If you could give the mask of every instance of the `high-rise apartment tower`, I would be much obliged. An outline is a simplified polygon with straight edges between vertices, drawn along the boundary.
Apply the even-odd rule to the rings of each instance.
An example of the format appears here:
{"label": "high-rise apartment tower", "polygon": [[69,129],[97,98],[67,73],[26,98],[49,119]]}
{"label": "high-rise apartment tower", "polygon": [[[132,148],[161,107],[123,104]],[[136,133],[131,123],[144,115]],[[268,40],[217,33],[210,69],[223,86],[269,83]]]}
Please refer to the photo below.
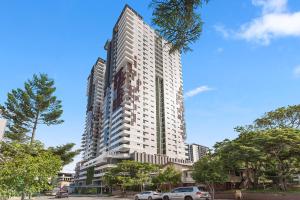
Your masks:
{"label": "high-rise apartment tower", "polygon": [[107,60],[105,82],[105,100],[103,110],[103,131],[100,137],[100,154],[108,151],[112,151],[122,153],[144,152],[154,154],[165,155],[172,158],[185,159],[185,148],[184,144],[185,138],[183,98],[182,71],[181,60],[179,51],[169,55],[170,45],[147,24],[144,22],[141,16],[128,6],[125,7],[114,28],[112,39],[106,43],[105,47],[107,51]]}
{"label": "high-rise apartment tower", "polygon": [[143,20],[139,14],[126,4],[113,29],[112,38],[104,45],[107,52],[106,63],[100,59],[93,68],[88,83],[88,99],[86,128],[83,139],[83,160],[77,164],[75,180],[77,186],[94,185],[98,188],[102,183],[102,177],[108,168],[112,167],[121,160],[129,159],[141,162],[148,162],[162,165],[170,162],[187,163],[185,148],[185,130],[183,96],[182,70],[180,52],[169,54],[170,44],[165,40],[148,25]]}
{"label": "high-rise apartment tower", "polygon": [[102,110],[104,95],[104,85],[105,65],[106,63],[104,59],[98,58],[92,69],[88,78],[87,95],[88,99],[87,100],[86,116],[85,129],[82,138],[83,160],[86,161],[94,158],[97,156],[98,148],[99,137],[101,132],[102,116]]}

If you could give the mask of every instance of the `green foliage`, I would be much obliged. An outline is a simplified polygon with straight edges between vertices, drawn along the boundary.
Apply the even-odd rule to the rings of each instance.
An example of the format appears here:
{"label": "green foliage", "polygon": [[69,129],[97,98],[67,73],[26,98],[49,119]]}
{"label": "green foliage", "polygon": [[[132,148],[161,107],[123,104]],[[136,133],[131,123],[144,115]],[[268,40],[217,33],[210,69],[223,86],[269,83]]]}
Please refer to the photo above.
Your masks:
{"label": "green foliage", "polygon": [[86,184],[88,185],[92,184],[93,179],[94,175],[94,167],[90,167],[87,169],[87,173]]}
{"label": "green foliage", "polygon": [[51,152],[44,150],[40,144],[33,143],[32,145],[16,143],[12,143],[10,144],[6,144],[5,147],[1,147],[1,151],[4,158],[5,162],[0,162],[0,197],[8,197],[14,195],[21,195],[28,194],[28,195],[45,190],[51,189],[51,185],[49,184],[50,178],[56,175],[61,168],[61,161],[58,156],[53,155]]}
{"label": "green foliage", "polygon": [[206,4],[209,0],[152,0],[151,6],[154,8],[152,22],[159,27],[158,32],[169,41],[172,45],[170,53],[177,51],[185,51],[190,50],[189,45],[197,40],[200,36],[202,29],[203,22],[201,19],[200,14],[197,13],[197,9],[202,6],[205,1]]}
{"label": "green foliage", "polygon": [[80,154],[80,150],[76,150],[72,151],[72,150],[75,145],[74,143],[67,143],[67,144],[55,147],[50,147],[47,149],[55,155],[59,156],[63,162],[63,166],[68,164],[72,162],[74,157]]}
{"label": "green foliage", "polygon": [[[8,120],[8,127],[5,136],[6,140],[0,144],[0,197],[6,198],[15,195],[21,195],[23,200],[26,194],[30,195],[36,192],[50,189],[51,185],[51,178],[55,177],[63,165],[65,165],[73,161],[73,157],[79,154],[79,150],[71,151],[75,144],[71,143],[61,146],[45,149],[43,144],[35,139],[35,133],[38,124],[44,124],[48,125],[59,124],[63,122],[60,118],[62,111],[61,101],[57,99],[54,95],[55,90],[54,81],[44,74],[34,75],[32,79],[25,82],[23,90],[19,88],[11,91],[7,96],[7,100],[4,105],[0,105],[0,115]],[[31,132],[30,136],[26,135]],[[27,143],[30,139],[30,144]]]}
{"label": "green foliage", "polygon": [[264,130],[268,129],[285,128],[290,128],[299,129],[300,127],[300,105],[291,105],[293,106],[281,107],[276,109],[272,111],[266,113],[261,117],[255,120],[253,124],[242,127],[244,126],[239,126],[235,128],[236,131],[240,133],[249,131],[254,130]]}
{"label": "green foliage", "polygon": [[203,183],[207,185],[210,189],[212,196],[213,200],[214,198],[215,188],[215,184],[218,183],[222,183],[226,181],[228,177],[227,176],[227,172],[223,167],[221,160],[216,156],[210,155],[212,154],[209,154],[202,158],[194,164],[193,169],[192,176],[195,181],[199,183]]}
{"label": "green foliage", "polygon": [[143,185],[151,182],[151,174],[155,174],[158,170],[158,167],[155,165],[147,163],[142,163],[134,161],[126,160],[124,160],[116,165],[116,167],[112,168],[106,172],[104,176],[104,180],[106,184],[112,186],[112,185],[116,185],[120,186],[124,190],[128,187],[133,186],[140,185],[142,190]]}
{"label": "green foliage", "polygon": [[[216,155],[218,155],[225,169],[229,171],[237,171],[241,169],[245,169],[246,173],[246,179],[244,187],[248,188],[252,186],[256,187],[258,183],[258,177],[262,174],[261,170],[263,163],[265,160],[265,155],[263,151],[261,151],[260,147],[256,141],[258,133],[254,132],[249,132],[246,134],[241,134],[238,138],[231,141],[229,140],[225,140],[222,142],[218,143],[214,146]],[[250,178],[252,178],[251,174],[253,175],[254,181]]]}
{"label": "green foliage", "polygon": [[225,140],[215,145],[215,154],[220,157],[220,159],[227,170],[232,170],[245,169],[246,175],[246,179],[243,186],[247,188],[253,187],[257,188],[260,179],[264,181],[270,180],[282,190],[287,190],[287,183],[291,176],[299,172],[300,170],[300,132],[299,128],[300,116],[300,105],[283,107],[267,113],[262,117],[256,120],[253,125],[242,127],[237,127],[236,131],[240,133],[238,138],[231,141],[229,140]]}
{"label": "green foliage", "polygon": [[291,175],[298,173],[300,169],[300,130],[290,129],[283,128],[285,129],[272,129],[261,132],[256,139],[261,151],[266,155],[266,168],[274,171],[277,176],[279,180],[279,187],[283,190],[287,191],[287,182]]}
{"label": "green foliage", "polygon": [[7,100],[4,105],[0,105],[0,109],[2,112],[1,116],[8,120],[8,130],[5,135],[8,139],[15,141],[23,142],[27,140],[28,138],[26,134],[31,132],[30,140],[32,144],[34,142],[36,129],[38,124],[43,124],[50,125],[59,124],[63,122],[63,120],[59,119],[63,112],[61,102],[57,97],[53,95],[56,89],[54,86],[54,81],[48,78],[47,74],[42,74],[38,75],[33,75],[32,80],[26,81],[24,85],[24,89],[20,89],[20,88],[12,90],[7,96]]}
{"label": "green foliage", "polygon": [[181,177],[182,175],[180,171],[176,170],[174,166],[170,165],[171,166],[167,166],[166,169],[160,171],[158,175],[153,178],[153,182],[159,186],[160,185],[165,184],[169,185],[169,189],[171,189],[172,185],[175,185],[181,182]]}
{"label": "green foliage", "polygon": [[277,109],[273,111],[268,112],[262,117],[256,120],[255,121],[255,126],[259,127],[260,128],[270,129],[275,128],[293,128],[298,129],[300,126],[300,105],[292,105],[294,106],[282,107]]}

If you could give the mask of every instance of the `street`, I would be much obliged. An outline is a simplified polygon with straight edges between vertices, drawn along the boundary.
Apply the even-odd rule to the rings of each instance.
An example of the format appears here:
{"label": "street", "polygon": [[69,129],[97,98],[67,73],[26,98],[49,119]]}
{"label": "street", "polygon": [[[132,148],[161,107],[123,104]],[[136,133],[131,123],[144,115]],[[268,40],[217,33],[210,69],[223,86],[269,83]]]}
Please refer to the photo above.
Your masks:
{"label": "street", "polygon": [[[95,196],[69,196],[69,198],[65,198],[65,200],[133,200],[133,198],[129,198],[115,197]],[[57,198],[50,196],[39,196],[41,197],[36,197],[33,199],[38,200],[53,200],[57,199]],[[225,200],[227,199],[222,199]]]}
{"label": "street", "polygon": [[[86,195],[88,196],[70,196],[67,198],[60,198],[63,200],[132,200],[132,198],[128,198],[114,197],[96,196],[92,196]],[[38,197],[34,197],[34,200],[58,200],[58,198],[56,198],[53,196],[40,196]],[[14,200],[18,200],[16,199],[11,199]]]}

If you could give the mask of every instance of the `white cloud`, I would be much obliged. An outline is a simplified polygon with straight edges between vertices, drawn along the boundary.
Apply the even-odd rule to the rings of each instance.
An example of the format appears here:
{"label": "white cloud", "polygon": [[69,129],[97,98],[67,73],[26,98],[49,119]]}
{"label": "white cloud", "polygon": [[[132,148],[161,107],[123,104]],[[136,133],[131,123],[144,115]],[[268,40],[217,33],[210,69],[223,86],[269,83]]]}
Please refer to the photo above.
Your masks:
{"label": "white cloud", "polygon": [[295,67],[293,72],[294,76],[294,77],[299,78],[300,78],[300,65],[296,67]]}
{"label": "white cloud", "polygon": [[185,97],[192,97],[201,93],[213,90],[214,89],[207,86],[200,86],[196,88],[187,92],[186,91]]}
{"label": "white cloud", "polygon": [[[253,5],[262,7],[262,13],[260,17],[255,18],[249,22],[242,25],[238,31],[231,31],[231,32],[230,36],[236,38],[258,43],[264,45],[270,44],[271,40],[276,38],[289,37],[291,36],[296,37],[300,37],[300,11],[292,13],[287,10],[287,0],[252,0]],[[222,32],[227,33],[226,39],[230,32],[230,31],[223,27],[222,26]],[[219,33],[221,31],[216,29]]]}
{"label": "white cloud", "polygon": [[277,38],[281,37],[296,36],[300,37],[300,12],[291,14],[289,13],[271,14],[267,14],[257,19],[255,19],[251,22],[242,26],[241,30],[237,34],[237,36],[248,41],[252,41],[260,43],[264,45],[270,44],[271,39]]}
{"label": "white cloud", "polygon": [[224,38],[228,38],[230,35],[230,33],[228,32],[231,32],[222,25],[215,25],[214,27],[217,32],[221,33]]}
{"label": "white cloud", "polygon": [[283,12],[287,10],[287,0],[252,0],[252,4],[256,6],[262,6],[263,10],[263,13],[274,13]]}

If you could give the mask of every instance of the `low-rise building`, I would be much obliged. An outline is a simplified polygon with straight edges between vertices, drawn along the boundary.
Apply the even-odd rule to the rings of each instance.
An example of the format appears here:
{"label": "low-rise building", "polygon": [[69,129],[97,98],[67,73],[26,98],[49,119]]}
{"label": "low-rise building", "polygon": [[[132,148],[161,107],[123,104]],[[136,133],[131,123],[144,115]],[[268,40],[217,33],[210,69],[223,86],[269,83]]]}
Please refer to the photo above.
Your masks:
{"label": "low-rise building", "polygon": [[181,172],[181,186],[188,186],[193,185],[195,184],[195,180],[192,177],[192,173],[193,169],[192,163],[178,163],[170,162],[166,164],[162,167],[162,170],[166,169],[169,165],[170,166],[174,167],[177,171]]}
{"label": "low-rise building", "polygon": [[97,188],[99,192],[101,188],[105,186],[102,183],[102,178],[106,171],[113,167],[118,163],[124,160],[133,160],[138,162],[155,164],[165,166],[171,163],[177,166],[185,166],[191,169],[192,163],[189,161],[173,158],[163,155],[155,155],[144,153],[140,153],[136,152],[129,154],[110,152],[106,152],[106,153],[96,158],[86,162],[81,162],[77,163],[75,170],[75,188]]}
{"label": "low-rise building", "polygon": [[55,182],[55,186],[59,188],[64,188],[69,187],[73,182],[74,184],[74,173],[63,172],[59,172],[57,178]]}

